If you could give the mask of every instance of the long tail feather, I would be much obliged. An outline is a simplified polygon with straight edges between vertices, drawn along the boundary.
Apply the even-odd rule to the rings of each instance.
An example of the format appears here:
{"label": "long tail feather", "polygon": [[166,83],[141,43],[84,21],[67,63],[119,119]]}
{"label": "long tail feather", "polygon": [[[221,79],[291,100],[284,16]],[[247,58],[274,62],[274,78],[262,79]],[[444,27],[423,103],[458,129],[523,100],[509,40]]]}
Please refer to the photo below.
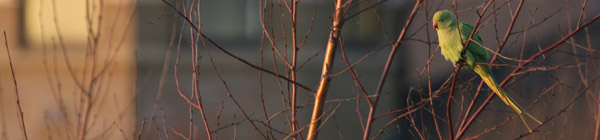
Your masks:
{"label": "long tail feather", "polygon": [[542,124],[540,121],[524,110],[521,106],[516,103],[516,101],[509,96],[506,91],[504,91],[494,79],[490,72],[490,68],[484,65],[475,65],[474,69],[473,69],[475,73],[477,73],[483,80],[490,89],[495,92],[498,96],[504,103],[512,108],[514,112],[518,115],[521,120],[525,125],[529,131],[530,133],[531,131],[530,127],[527,124],[522,114],[524,114],[528,116],[532,119],[538,124]]}

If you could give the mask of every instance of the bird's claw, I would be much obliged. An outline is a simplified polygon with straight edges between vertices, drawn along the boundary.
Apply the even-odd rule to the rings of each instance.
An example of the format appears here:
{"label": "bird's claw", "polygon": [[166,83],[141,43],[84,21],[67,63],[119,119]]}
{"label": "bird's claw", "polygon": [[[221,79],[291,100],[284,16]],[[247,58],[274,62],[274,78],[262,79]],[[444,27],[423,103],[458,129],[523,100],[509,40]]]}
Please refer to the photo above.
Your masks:
{"label": "bird's claw", "polygon": [[466,57],[465,54],[464,54],[460,56],[459,61],[465,62],[466,61]]}

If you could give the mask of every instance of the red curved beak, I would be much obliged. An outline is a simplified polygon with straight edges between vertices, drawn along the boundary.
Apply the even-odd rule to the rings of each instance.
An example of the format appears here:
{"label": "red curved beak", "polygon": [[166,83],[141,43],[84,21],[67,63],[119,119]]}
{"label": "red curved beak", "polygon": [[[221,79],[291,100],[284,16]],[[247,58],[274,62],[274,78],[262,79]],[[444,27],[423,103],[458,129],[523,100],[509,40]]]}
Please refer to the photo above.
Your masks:
{"label": "red curved beak", "polygon": [[433,22],[433,27],[434,29],[438,29],[438,23],[437,22]]}

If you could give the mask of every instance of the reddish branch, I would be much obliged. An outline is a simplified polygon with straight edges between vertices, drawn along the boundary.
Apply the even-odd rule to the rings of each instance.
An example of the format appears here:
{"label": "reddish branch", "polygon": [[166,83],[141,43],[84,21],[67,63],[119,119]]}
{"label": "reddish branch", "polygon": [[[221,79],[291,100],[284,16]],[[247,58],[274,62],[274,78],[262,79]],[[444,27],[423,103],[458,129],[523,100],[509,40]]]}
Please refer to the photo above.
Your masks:
{"label": "reddish branch", "polygon": [[[296,76],[297,68],[296,70],[297,60],[297,56],[298,50],[296,32],[296,20],[298,0],[293,0],[291,12],[292,14],[291,20],[292,28],[291,26],[292,38],[292,62],[291,66],[290,73],[291,80],[296,81]],[[297,87],[296,84],[292,84],[292,95],[291,104],[290,109],[291,107],[291,129],[294,133],[297,129],[296,113],[297,113],[296,108]],[[293,139],[295,140],[298,138],[294,136]]]}

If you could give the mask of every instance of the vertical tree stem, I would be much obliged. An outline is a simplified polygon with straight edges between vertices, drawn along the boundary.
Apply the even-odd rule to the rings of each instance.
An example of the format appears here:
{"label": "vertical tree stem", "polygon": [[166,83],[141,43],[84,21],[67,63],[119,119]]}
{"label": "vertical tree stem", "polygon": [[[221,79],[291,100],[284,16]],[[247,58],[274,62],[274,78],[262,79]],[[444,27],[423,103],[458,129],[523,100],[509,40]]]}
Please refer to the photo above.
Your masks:
{"label": "vertical tree stem", "polygon": [[[292,34],[292,43],[293,47],[292,58],[291,71],[290,76],[291,76],[290,80],[296,81],[296,70],[297,54],[298,48],[297,44],[296,31],[296,22],[297,8],[298,0],[292,0],[292,24],[291,30]],[[296,84],[292,84],[292,89],[291,110],[291,120],[292,118],[291,125],[290,123],[291,127],[292,132],[293,132],[297,131],[296,110],[296,106],[297,88]],[[293,139],[296,140],[296,138],[294,135]]]}
{"label": "vertical tree stem", "polygon": [[343,0],[337,0],[335,4],[335,12],[333,18],[333,27],[330,33],[327,45],[325,56],[323,63],[320,83],[315,96],[315,103],[307,136],[307,140],[312,140],[316,139],[318,131],[321,125],[321,120],[323,112],[322,113],[323,106],[325,102],[325,99],[331,78],[329,75],[331,71],[334,61],[334,57],[337,45],[338,38],[343,24],[343,18],[342,16],[343,10],[342,6]]}

